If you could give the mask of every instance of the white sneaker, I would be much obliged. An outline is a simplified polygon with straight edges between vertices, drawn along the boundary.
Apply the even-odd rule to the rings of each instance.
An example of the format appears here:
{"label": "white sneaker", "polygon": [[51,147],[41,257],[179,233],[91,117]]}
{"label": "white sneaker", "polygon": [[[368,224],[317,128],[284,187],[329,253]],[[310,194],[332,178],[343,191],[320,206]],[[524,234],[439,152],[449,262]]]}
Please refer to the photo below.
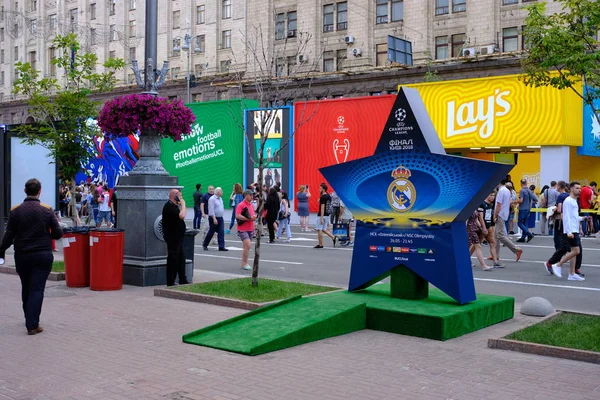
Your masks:
{"label": "white sneaker", "polygon": [[247,271],[252,270],[252,267],[249,265],[244,265],[246,266],[242,266],[241,269],[243,269]]}
{"label": "white sneaker", "polygon": [[553,264],[552,267],[552,269],[554,273],[554,275],[558,277],[558,278],[562,278],[562,272],[561,267],[556,264]]}
{"label": "white sneaker", "polygon": [[580,275],[574,274],[573,275],[569,274],[568,279],[570,281],[585,281],[585,278],[581,277]]}

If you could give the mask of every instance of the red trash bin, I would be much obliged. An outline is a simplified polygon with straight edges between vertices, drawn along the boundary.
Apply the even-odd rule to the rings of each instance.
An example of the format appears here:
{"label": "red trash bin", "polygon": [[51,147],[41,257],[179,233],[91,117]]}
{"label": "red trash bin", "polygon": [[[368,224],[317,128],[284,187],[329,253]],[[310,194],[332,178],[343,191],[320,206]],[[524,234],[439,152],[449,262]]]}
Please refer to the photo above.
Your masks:
{"label": "red trash bin", "polygon": [[90,283],[90,254],[88,229],[77,231],[73,229],[66,228],[62,238],[64,258],[66,286],[71,287],[87,287]]}
{"label": "red trash bin", "polygon": [[89,235],[90,257],[90,289],[99,291],[112,290],[121,290],[123,282],[123,266],[124,244],[124,229],[91,229]]}

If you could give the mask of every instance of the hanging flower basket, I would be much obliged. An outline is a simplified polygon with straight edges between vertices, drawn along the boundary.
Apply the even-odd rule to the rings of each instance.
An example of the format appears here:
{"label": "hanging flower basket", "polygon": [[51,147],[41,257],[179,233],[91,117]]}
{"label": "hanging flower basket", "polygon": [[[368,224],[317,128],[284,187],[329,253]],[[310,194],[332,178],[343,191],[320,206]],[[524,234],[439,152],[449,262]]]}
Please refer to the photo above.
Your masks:
{"label": "hanging flower basket", "polygon": [[171,101],[166,98],[156,97],[149,94],[133,94],[117,97],[105,102],[99,114],[98,125],[108,139],[123,137],[140,132],[142,136],[146,134],[154,134],[161,137],[170,138],[174,141],[180,141],[184,135],[188,135],[191,130],[191,125],[196,119],[191,110],[178,100]]}

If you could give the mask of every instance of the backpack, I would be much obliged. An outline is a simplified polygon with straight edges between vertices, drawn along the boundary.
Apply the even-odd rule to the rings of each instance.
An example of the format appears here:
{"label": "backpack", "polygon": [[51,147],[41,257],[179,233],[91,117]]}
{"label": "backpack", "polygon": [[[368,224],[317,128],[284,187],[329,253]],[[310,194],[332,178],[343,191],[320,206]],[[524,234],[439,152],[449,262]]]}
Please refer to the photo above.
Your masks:
{"label": "backpack", "polygon": [[330,199],[327,200],[325,207],[325,216],[330,216],[333,212],[333,207],[331,199],[331,196]]}

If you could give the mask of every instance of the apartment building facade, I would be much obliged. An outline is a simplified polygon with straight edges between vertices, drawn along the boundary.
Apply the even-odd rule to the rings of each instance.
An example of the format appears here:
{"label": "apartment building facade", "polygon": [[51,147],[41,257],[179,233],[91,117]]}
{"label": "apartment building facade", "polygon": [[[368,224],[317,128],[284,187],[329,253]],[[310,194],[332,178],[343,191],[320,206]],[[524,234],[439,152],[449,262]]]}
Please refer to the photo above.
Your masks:
{"label": "apartment building facade", "polygon": [[[524,47],[522,31],[527,11],[523,8],[534,0],[321,0],[307,2],[295,0],[158,0],[158,66],[165,60],[170,64],[166,84],[161,90],[161,95],[186,99],[186,75],[195,75],[198,85],[191,90],[191,101],[206,101],[236,95],[226,86],[213,85],[215,81],[226,79],[233,70],[252,72],[252,54],[248,54],[247,43],[260,31],[260,40],[269,52],[284,48],[277,60],[277,72],[285,76],[301,62],[318,74],[314,82],[316,91],[305,96],[357,96],[392,92],[399,82],[413,83],[425,80],[425,72],[435,70],[445,79],[515,73],[519,71],[519,56]],[[28,117],[23,99],[11,93],[16,61],[29,62],[44,75],[60,78],[62,74],[51,62],[57,54],[52,42],[56,34],[77,33],[84,49],[96,53],[100,62],[110,57],[123,58],[129,66],[134,59],[144,66],[145,0],[0,0],[0,123],[12,124],[25,122]],[[119,93],[139,91],[130,67],[118,74]],[[548,12],[557,12],[559,5],[548,1]],[[298,44],[310,37],[299,54]]]}

